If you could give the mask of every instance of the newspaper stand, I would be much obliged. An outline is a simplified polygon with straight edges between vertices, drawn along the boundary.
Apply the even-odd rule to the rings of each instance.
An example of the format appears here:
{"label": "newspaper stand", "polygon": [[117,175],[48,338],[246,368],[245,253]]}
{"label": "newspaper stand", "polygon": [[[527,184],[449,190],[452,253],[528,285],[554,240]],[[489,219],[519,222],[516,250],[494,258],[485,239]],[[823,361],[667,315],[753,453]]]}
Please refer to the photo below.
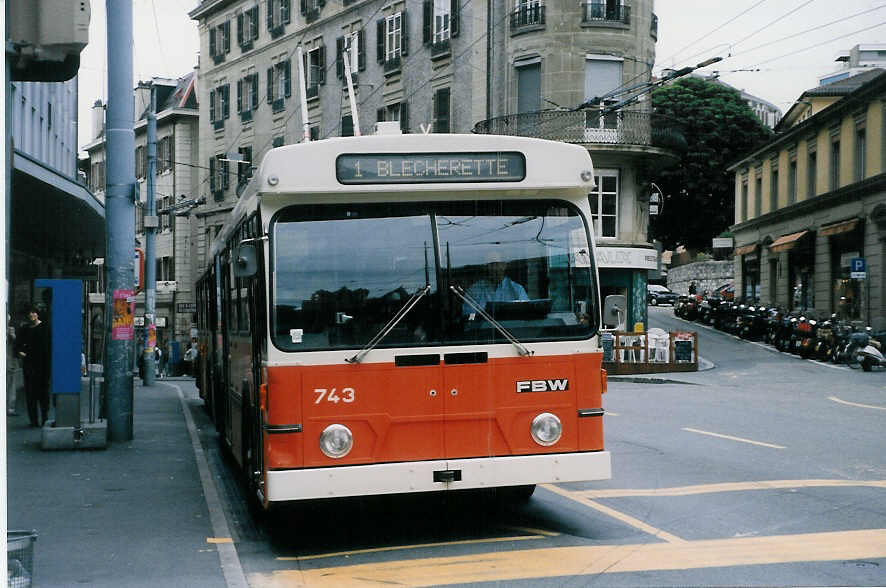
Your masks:
{"label": "newspaper stand", "polygon": [[8,588],[29,588],[33,585],[34,569],[34,546],[38,534],[34,531],[8,530],[7,535],[7,554]]}
{"label": "newspaper stand", "polygon": [[[653,332],[610,331],[603,334],[604,361],[603,366],[609,375],[622,375],[656,373],[698,371],[698,338],[696,332],[669,332],[665,340]],[[661,343],[666,343],[666,353]]]}

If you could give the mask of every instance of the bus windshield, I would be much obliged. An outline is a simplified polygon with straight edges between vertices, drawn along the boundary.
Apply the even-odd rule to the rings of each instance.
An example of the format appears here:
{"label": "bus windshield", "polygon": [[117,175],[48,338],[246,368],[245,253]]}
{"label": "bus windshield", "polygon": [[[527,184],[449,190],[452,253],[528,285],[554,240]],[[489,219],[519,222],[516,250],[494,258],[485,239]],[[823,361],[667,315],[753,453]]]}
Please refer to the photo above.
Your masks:
{"label": "bus windshield", "polygon": [[592,281],[592,262],[585,223],[577,209],[566,202],[549,200],[485,201],[312,205],[291,206],[278,213],[271,228],[273,329],[274,344],[286,351],[305,351],[360,348],[375,337],[418,291],[428,291],[379,342],[377,347],[504,343],[508,340],[483,315],[489,316],[520,341],[583,339],[596,333],[596,288]]}

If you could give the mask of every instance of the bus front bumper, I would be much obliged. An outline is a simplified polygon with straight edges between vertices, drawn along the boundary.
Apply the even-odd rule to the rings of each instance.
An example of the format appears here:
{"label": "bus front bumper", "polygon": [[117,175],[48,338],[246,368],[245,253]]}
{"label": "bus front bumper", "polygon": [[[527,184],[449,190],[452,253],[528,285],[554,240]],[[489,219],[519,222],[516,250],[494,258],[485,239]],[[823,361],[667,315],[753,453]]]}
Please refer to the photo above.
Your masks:
{"label": "bus front bumper", "polygon": [[292,470],[267,471],[265,489],[267,502],[277,502],[340,497],[502,487],[538,484],[602,480],[611,478],[610,452],[606,451],[579,453],[533,455],[390,463]]}

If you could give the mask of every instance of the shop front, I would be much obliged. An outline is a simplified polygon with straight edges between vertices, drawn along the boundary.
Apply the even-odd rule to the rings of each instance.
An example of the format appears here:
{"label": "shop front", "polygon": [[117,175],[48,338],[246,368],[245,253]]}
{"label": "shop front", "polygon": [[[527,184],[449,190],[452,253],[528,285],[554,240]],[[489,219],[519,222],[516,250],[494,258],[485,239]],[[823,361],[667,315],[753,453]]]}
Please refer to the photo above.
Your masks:
{"label": "shop front", "polygon": [[[600,280],[601,304],[608,295],[625,295],[627,302],[626,316],[621,329],[634,331],[636,326],[640,325],[640,330],[648,329],[647,312],[647,279],[648,271],[658,269],[658,251],[651,246],[647,247],[630,246],[624,247],[597,245],[596,251]],[[604,325],[609,328],[615,328],[619,325]]]}
{"label": "shop front", "polygon": [[855,218],[821,227],[820,234],[828,239],[830,254],[829,262],[831,281],[829,290],[830,296],[830,308],[843,319],[861,319],[865,303],[864,279],[852,278],[851,272],[852,260],[864,258],[864,222],[860,219]]}

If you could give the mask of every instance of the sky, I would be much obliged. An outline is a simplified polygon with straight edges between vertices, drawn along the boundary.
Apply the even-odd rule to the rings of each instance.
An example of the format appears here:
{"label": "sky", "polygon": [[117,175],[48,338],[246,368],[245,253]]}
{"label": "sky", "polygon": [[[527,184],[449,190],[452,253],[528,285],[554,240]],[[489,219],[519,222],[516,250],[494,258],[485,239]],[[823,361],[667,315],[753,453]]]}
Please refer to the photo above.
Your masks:
{"label": "sky", "polygon": [[[658,74],[663,67],[685,67],[719,55],[724,60],[699,71],[707,74],[718,70],[720,79],[731,85],[772,103],[785,112],[804,91],[818,85],[817,78],[838,68],[834,60],[839,52],[860,44],[886,43],[886,0],[680,0],[655,0],[655,11],[659,20],[654,73]],[[153,76],[179,78],[196,66],[199,43],[196,24],[186,14],[198,5],[197,0],[132,0],[134,25],[133,88],[139,80],[148,80]],[[81,55],[79,125],[81,146],[91,140],[91,106],[97,98],[106,103],[107,52],[106,47],[105,1],[91,0],[90,42]]]}

